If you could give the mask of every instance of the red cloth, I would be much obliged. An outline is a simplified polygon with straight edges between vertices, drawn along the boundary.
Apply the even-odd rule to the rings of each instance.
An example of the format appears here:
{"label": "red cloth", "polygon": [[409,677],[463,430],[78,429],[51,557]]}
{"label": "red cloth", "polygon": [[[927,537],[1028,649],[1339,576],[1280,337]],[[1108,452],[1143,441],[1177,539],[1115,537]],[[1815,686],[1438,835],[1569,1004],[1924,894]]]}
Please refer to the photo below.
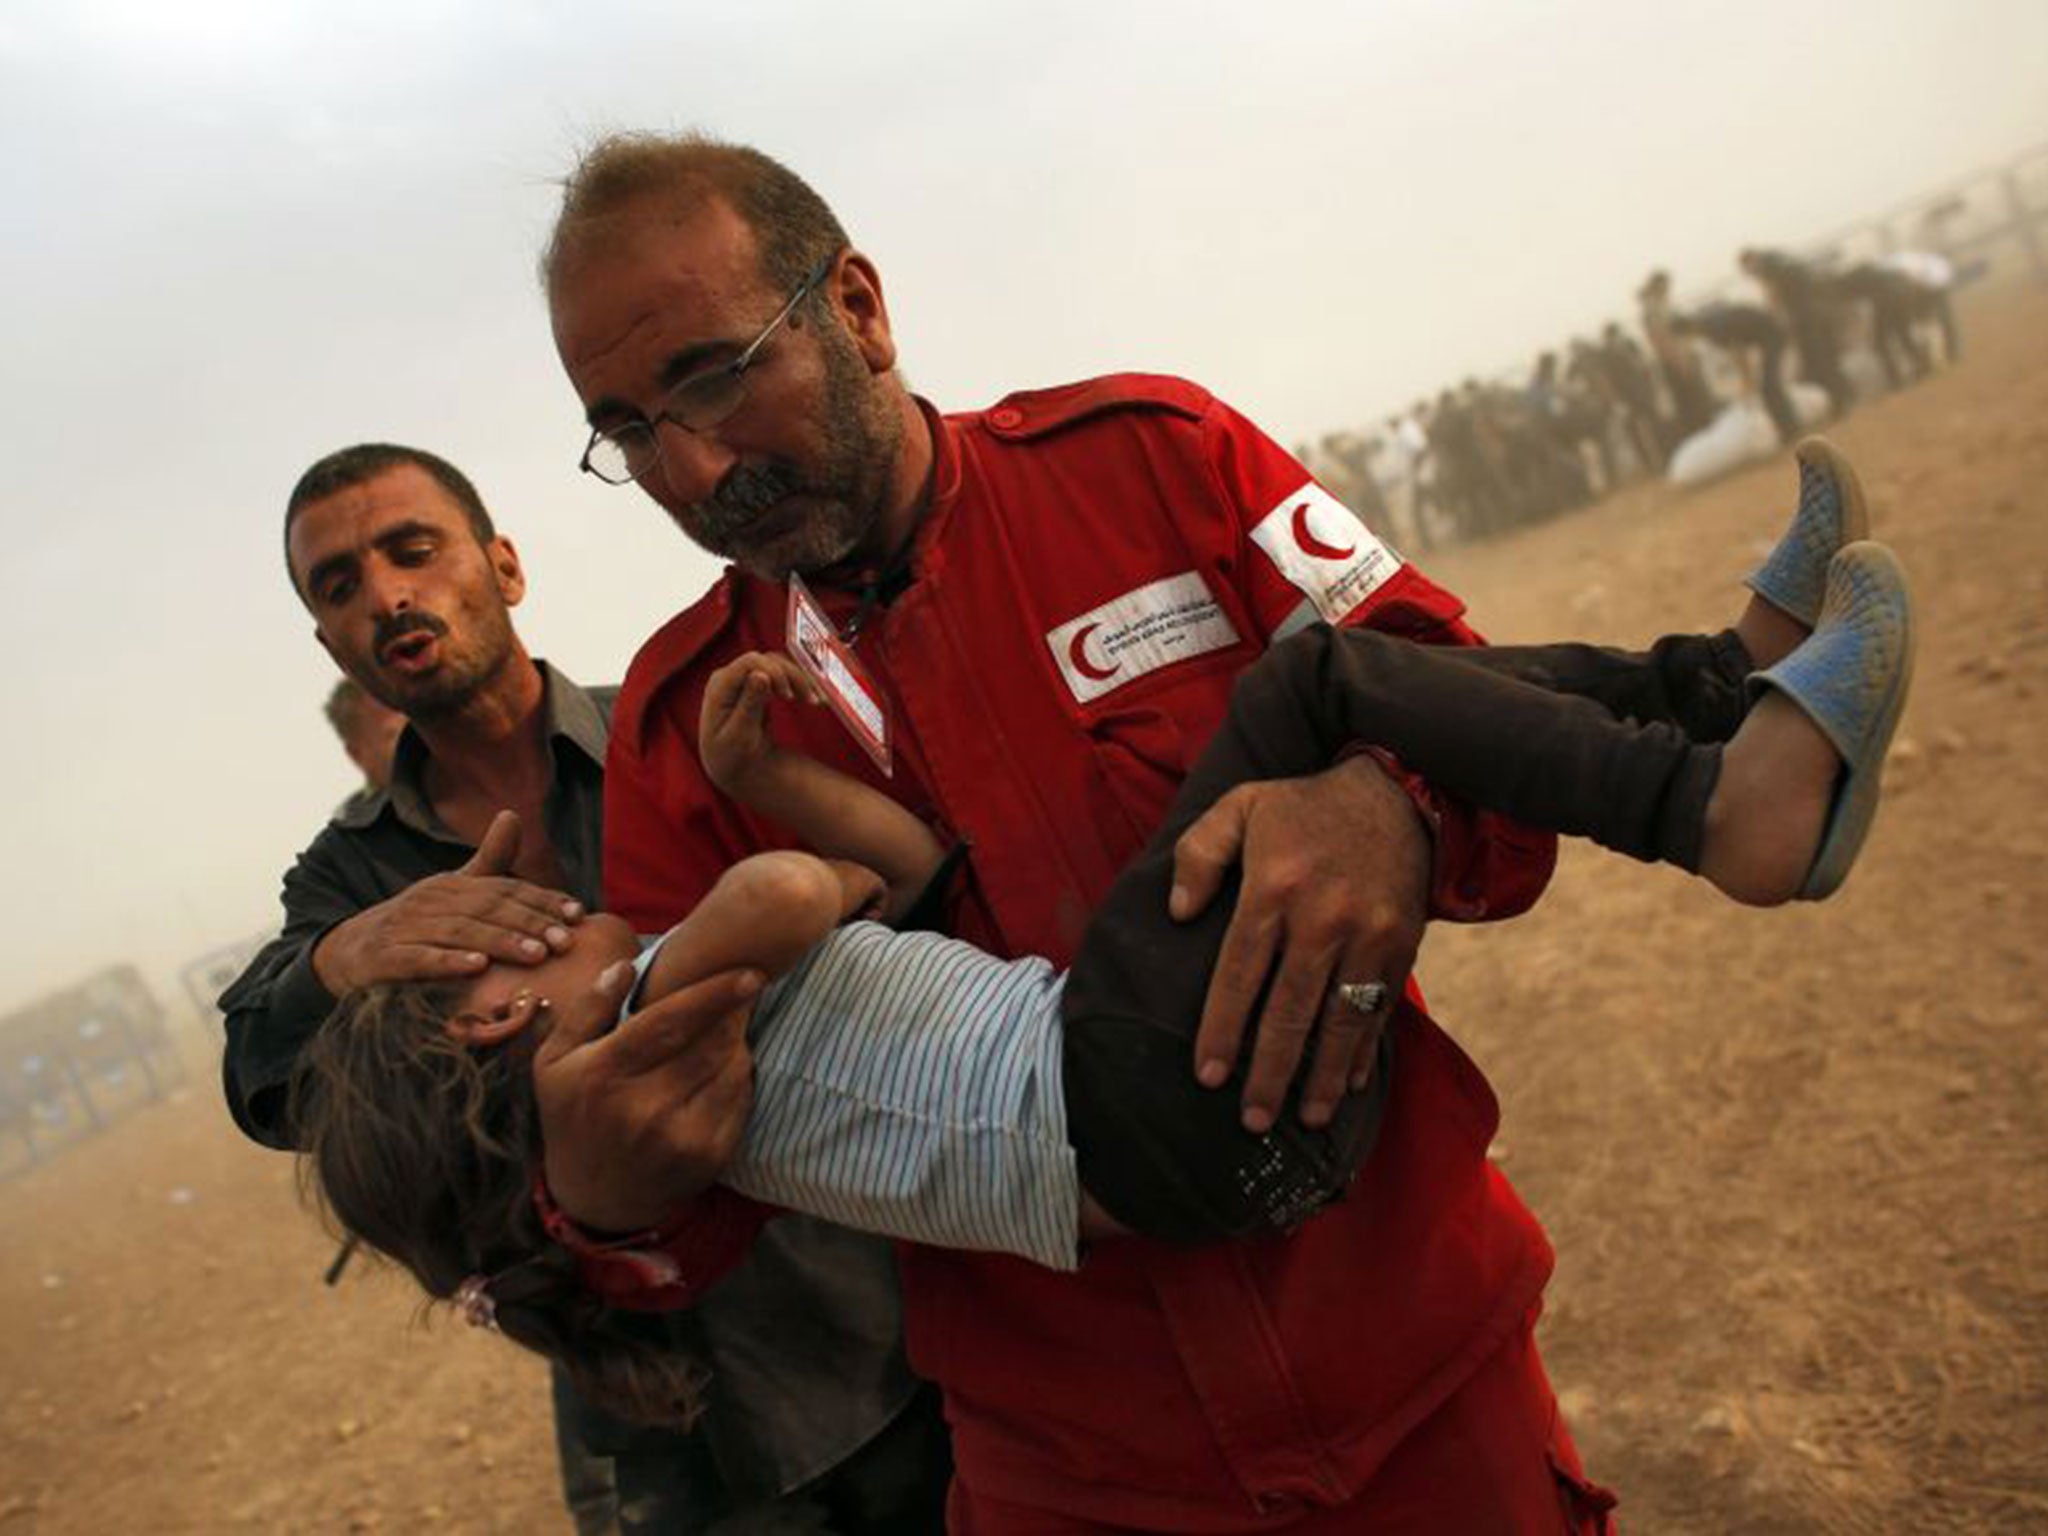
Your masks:
{"label": "red cloth", "polygon": [[[1329,617],[1442,643],[1471,643],[1458,601],[1396,558],[1267,437],[1195,385],[1174,379],[1121,376],[1009,398],[987,412],[930,419],[937,457],[908,590],[869,618],[858,649],[887,699],[897,770],[885,780],[825,711],[778,721],[790,742],[907,804],[973,849],[956,931],[996,953],[1069,959],[1089,910],[1160,817],[1194,753],[1220,722],[1233,676],[1310,599]],[[905,1248],[903,1266],[912,1363],[944,1388],[961,1482],[976,1495],[1112,1524],[1189,1532],[1270,1529],[1279,1510],[1342,1504],[1360,1492],[1391,1448],[1522,1330],[1553,1263],[1542,1230],[1484,1156],[1499,1113],[1488,1084],[1410,995],[1382,1139],[1352,1194],[1287,1238],[1190,1252],[1134,1241],[1101,1245],[1073,1276],[1007,1258]],[[648,932],[677,921],[735,858],[788,840],[708,787],[694,746],[699,700],[711,671],[740,652],[781,646],[785,593],[732,571],[715,590],[656,633],[633,662],[615,713],[607,779],[607,905]],[[1554,839],[1438,799],[1435,908],[1442,917],[1496,917],[1525,909],[1549,878]],[[673,1286],[618,1302],[679,1304],[729,1265],[762,1212],[717,1191],[662,1233],[684,1274]],[[842,625],[856,605],[851,593],[821,593]]]}
{"label": "red cloth", "polygon": [[[1461,1385],[1454,1397],[1409,1434],[1352,1506],[1313,1508],[1296,1503],[1277,1507],[1263,1531],[1282,1536],[1453,1536],[1614,1536],[1614,1495],[1586,1477],[1535,1348],[1530,1322]],[[950,1536],[1114,1536],[1124,1528],[992,1499],[956,1482],[946,1515]]]}

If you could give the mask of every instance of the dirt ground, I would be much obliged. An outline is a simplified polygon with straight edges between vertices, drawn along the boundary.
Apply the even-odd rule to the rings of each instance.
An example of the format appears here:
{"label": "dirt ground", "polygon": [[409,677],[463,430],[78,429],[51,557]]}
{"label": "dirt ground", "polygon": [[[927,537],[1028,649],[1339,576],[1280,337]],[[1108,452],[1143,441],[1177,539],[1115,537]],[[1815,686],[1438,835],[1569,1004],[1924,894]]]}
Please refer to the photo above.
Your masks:
{"label": "dirt ground", "polygon": [[[1913,572],[1924,624],[1919,673],[1876,835],[1847,891],[1826,906],[1760,913],[1736,909],[1681,876],[1574,847],[1539,912],[1497,930],[1439,930],[1423,956],[1433,1004],[1491,1075],[1505,1106],[1498,1156],[1553,1234],[1561,1256],[1542,1337],[1591,1471],[1617,1488],[1635,1533],[2048,1531],[2048,1119],[2044,1119],[2042,921],[2022,916],[2048,884],[2048,292],[1971,295],[1967,360],[1929,383],[1861,409],[1834,433],[1865,471],[1876,527]],[[498,1342],[446,1322],[420,1328],[402,1285],[358,1270],[333,1291],[318,1284],[332,1247],[294,1203],[290,1165],[239,1143],[201,1065],[181,1094],[0,1188],[0,1533],[558,1529],[541,1369]],[[1643,640],[1664,630],[1718,626],[1735,612],[1739,580],[1780,528],[1794,479],[1786,457],[1697,493],[1641,488],[1570,518],[1430,562],[1494,638]]]}

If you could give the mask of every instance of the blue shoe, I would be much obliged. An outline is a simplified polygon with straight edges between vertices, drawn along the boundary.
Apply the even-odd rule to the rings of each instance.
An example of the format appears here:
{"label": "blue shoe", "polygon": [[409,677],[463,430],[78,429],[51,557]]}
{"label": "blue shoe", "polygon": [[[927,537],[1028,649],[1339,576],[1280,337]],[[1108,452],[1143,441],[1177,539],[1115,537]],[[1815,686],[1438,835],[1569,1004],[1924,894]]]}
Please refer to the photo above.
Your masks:
{"label": "blue shoe", "polygon": [[1853,467],[1835,446],[1822,436],[1805,437],[1795,448],[1800,480],[1799,500],[1792,524],[1764,564],[1745,583],[1762,598],[1810,629],[1815,629],[1827,586],[1830,561],[1842,547],[1869,537],[1865,499]]}
{"label": "blue shoe", "polygon": [[1804,711],[1833,746],[1844,762],[1818,850],[1799,897],[1817,901],[1833,893],[1845,879],[1867,836],[1876,808],[1882,764],[1910,689],[1916,641],[1907,579],[1895,556],[1883,545],[1863,540],[1847,546],[1833,558],[1813,635],[1774,666],[1748,679],[1752,698],[1773,687]]}

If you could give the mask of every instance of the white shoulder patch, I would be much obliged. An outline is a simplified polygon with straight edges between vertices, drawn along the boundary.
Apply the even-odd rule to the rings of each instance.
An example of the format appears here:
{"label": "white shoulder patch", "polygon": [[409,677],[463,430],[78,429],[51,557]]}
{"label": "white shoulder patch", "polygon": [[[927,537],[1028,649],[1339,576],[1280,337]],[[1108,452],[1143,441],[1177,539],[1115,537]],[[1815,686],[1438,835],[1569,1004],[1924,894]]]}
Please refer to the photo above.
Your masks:
{"label": "white shoulder patch", "polygon": [[1241,637],[1198,571],[1190,571],[1140,586],[1049,631],[1045,638],[1059,671],[1078,702],[1087,703],[1136,678],[1171,663],[1235,645]]}
{"label": "white shoulder patch", "polygon": [[1356,514],[1311,480],[1277,504],[1252,529],[1252,539],[1272,561],[1282,576],[1313,602],[1323,621],[1339,624],[1401,568],[1401,559],[1366,527]]}

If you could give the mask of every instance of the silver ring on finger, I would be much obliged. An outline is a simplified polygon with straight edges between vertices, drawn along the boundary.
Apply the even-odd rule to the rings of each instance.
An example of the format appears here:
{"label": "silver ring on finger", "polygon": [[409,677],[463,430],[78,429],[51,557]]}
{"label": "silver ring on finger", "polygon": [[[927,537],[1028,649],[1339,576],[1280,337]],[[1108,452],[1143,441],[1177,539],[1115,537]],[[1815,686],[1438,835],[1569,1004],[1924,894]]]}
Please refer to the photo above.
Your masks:
{"label": "silver ring on finger", "polygon": [[1387,1007],[1391,997],[1391,988],[1384,981],[1372,981],[1338,983],[1334,990],[1338,999],[1351,1009],[1368,1017],[1378,1015]]}

